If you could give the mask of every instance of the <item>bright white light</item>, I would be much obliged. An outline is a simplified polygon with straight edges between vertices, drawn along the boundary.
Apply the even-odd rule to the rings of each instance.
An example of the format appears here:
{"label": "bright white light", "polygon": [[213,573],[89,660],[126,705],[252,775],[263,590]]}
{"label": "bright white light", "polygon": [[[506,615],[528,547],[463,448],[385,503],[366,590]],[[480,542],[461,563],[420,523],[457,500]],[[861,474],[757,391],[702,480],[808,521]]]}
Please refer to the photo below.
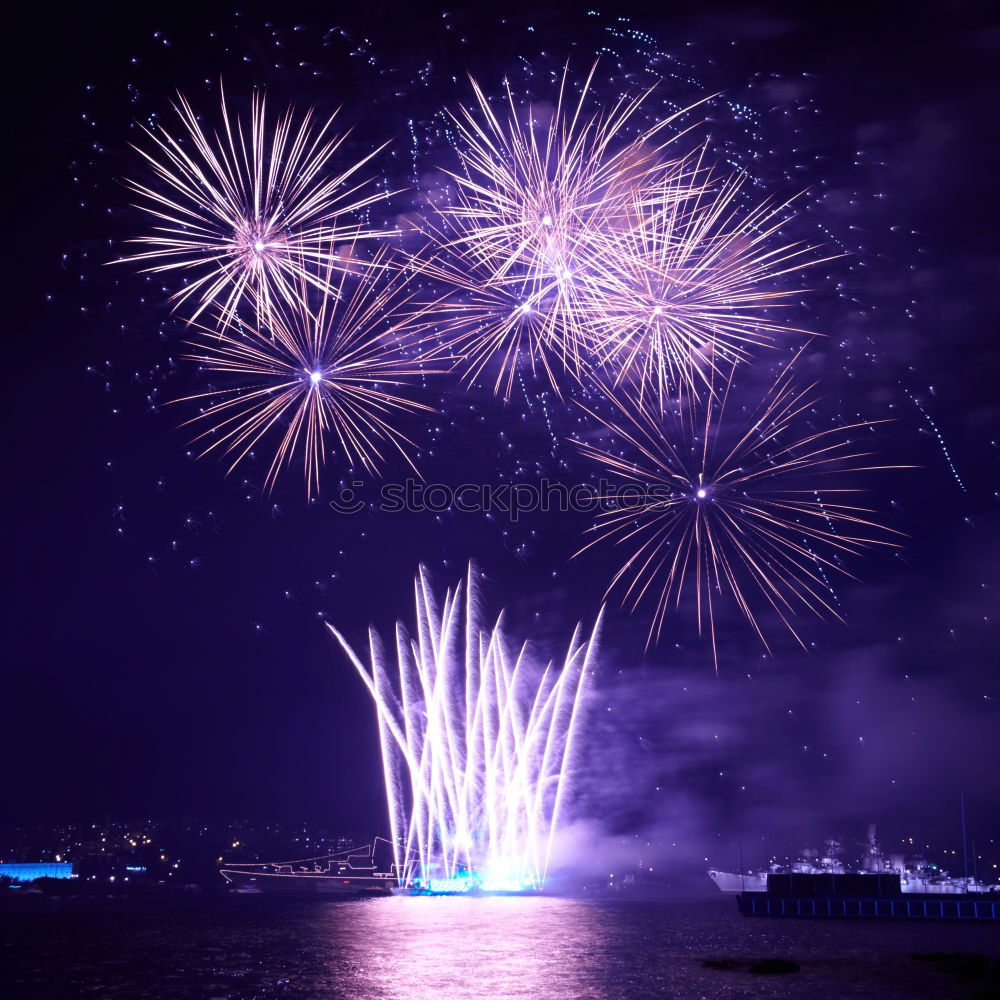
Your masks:
{"label": "bright white light", "polygon": [[658,305],[653,309],[653,315],[660,315],[662,312],[662,307]]}
{"label": "bright white light", "polygon": [[522,313],[531,313],[531,307],[530,303],[523,303],[519,308]]}
{"label": "bright white light", "polygon": [[313,384],[317,384],[321,381],[322,377],[322,373],[319,371],[313,371],[310,375],[310,379]]}
{"label": "bright white light", "polygon": [[265,243],[259,240],[254,243],[254,249],[258,254],[263,252],[265,248]]}
{"label": "bright white light", "polygon": [[[371,641],[371,663],[364,664],[333,626],[328,626],[351,661],[375,703],[396,869],[401,885],[431,892],[524,891],[543,886],[573,769],[578,716],[593,667],[601,616],[589,637],[578,625],[559,669],[536,661],[498,624],[491,629],[482,618],[475,573],[471,566],[466,582],[436,598],[423,568],[418,576],[416,630],[399,627],[395,658],[389,646]],[[410,642],[409,635],[433,638],[425,645]]]}
{"label": "bright white light", "polygon": [[696,494],[699,499],[704,499],[707,495],[707,491],[703,488],[698,489]]}
{"label": "bright white light", "polygon": [[551,227],[552,223],[552,219],[550,215],[546,214],[542,219],[542,224],[547,227]]}

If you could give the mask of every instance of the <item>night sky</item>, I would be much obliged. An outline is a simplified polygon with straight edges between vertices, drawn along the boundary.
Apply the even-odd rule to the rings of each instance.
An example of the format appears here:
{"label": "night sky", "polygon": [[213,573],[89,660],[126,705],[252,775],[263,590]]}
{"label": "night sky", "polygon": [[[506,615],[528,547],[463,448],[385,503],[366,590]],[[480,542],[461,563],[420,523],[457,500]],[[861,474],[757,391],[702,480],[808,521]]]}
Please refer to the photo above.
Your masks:
{"label": "night sky", "polygon": [[[412,575],[422,561],[442,588],[458,580],[470,558],[483,570],[487,603],[554,654],[578,620],[593,620],[612,570],[602,549],[569,561],[592,518],[586,514],[531,514],[517,521],[458,513],[337,515],[325,501],[356,479],[374,500],[379,481],[328,461],[323,496],[309,505],[294,473],[265,495],[263,459],[226,474],[220,461],[193,461],[177,398],[204,388],[182,355],[183,322],[169,312],[170,279],[111,262],[148,224],[130,205],[123,177],[142,175],[133,121],[168,113],[175,89],[215,114],[219,76],[233,95],[263,84],[276,103],[342,110],[357,149],[392,138],[382,166],[400,195],[392,209],[402,217],[449,150],[436,113],[468,98],[467,71],[495,93],[504,74],[544,94],[552,67],[584,71],[601,48],[601,92],[666,76],[658,92],[681,103],[720,92],[700,133],[780,199],[808,187],[796,233],[845,256],[810,275],[801,322],[820,333],[804,363],[833,419],[893,420],[874,435],[878,463],[915,468],[872,474],[870,500],[904,545],[855,560],[835,591],[846,624],[802,617],[807,653],[776,629],[769,657],[733,607],[719,622],[719,674],[683,607],[656,648],[644,649],[650,617],[610,604],[600,672],[588,713],[576,806],[582,839],[638,833],[685,844],[692,859],[714,838],[766,835],[774,847],[834,833],[860,838],[871,821],[887,835],[957,846],[959,795],[964,792],[971,834],[982,843],[1000,834],[1000,699],[996,626],[1000,580],[1000,361],[996,325],[1000,296],[995,199],[998,29],[981,4],[899,5],[671,4],[586,15],[584,6],[479,5],[464,12],[374,2],[361,5],[276,5],[274,13],[216,5],[84,5],[69,13],[39,8],[10,38],[9,222],[5,324],[8,353],[6,678],[3,688],[4,821],[23,822],[114,816],[312,817],[349,830],[380,831],[383,804],[373,711],[322,624],[324,617],[359,643],[370,621],[383,630],[412,616]],[[445,375],[421,390],[439,414],[408,423],[422,474],[431,482],[587,481],[594,473],[568,438],[586,431],[584,413],[529,374],[509,405]],[[406,479],[405,464],[389,462],[386,481]]]}

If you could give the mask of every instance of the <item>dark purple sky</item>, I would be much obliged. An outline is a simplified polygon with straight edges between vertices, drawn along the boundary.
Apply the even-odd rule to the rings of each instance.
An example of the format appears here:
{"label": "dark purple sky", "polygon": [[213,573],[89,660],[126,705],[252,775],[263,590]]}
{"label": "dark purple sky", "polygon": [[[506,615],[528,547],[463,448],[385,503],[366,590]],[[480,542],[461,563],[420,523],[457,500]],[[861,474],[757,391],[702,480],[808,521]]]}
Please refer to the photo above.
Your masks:
{"label": "dark purple sky", "polygon": [[[594,52],[608,24],[565,6],[525,14],[530,5],[451,13],[373,2],[338,19],[327,5],[283,5],[272,29],[250,4],[238,19],[223,5],[99,5],[57,15],[41,9],[9,41],[19,65],[7,80],[16,111],[8,142],[18,181],[9,188],[7,330],[11,411],[7,423],[8,635],[0,746],[6,766],[2,819],[13,821],[112,814],[310,816],[365,830],[380,826],[380,781],[370,706],[323,630],[320,612],[352,636],[410,615],[410,580],[420,560],[446,585],[475,557],[489,576],[489,599],[544,642],[561,643],[576,620],[594,616],[609,572],[601,559],[568,563],[583,521],[540,515],[512,525],[472,515],[333,515],[322,502],[307,510],[295,484],[261,499],[259,468],[225,479],[218,463],[191,463],[172,408],[149,407],[189,384],[169,366],[179,339],[160,284],[100,265],[142,224],[119,181],[134,165],[130,119],[166,108],[177,85],[213,102],[203,80],[267,84],[277,95],[344,109],[363,136],[391,128],[404,177],[409,117],[423,123],[460,92],[450,78],[470,70],[494,82],[522,56],[545,65]],[[750,95],[764,120],[758,174],[783,184],[829,182],[829,227],[857,249],[848,271],[858,302],[819,292],[811,324],[828,335],[809,362],[837,414],[896,418],[880,442],[886,461],[919,465],[875,486],[890,524],[910,536],[900,556],[872,556],[837,593],[849,625],[804,621],[809,656],[781,638],[768,660],[735,615],[722,622],[721,678],[715,679],[708,651],[684,625],[658,651],[643,653],[646,622],[612,612],[579,810],[612,830],[679,831],[693,843],[737,828],[790,841],[878,821],[894,834],[954,838],[960,789],[981,842],[1000,833],[1000,697],[996,626],[1000,555],[998,496],[998,311],[996,77],[1000,31],[980,5],[899,5],[665,4],[653,15],[634,7],[631,22],[691,67],[705,89]],[[495,481],[528,469],[579,475],[561,444],[579,415],[556,412],[553,433],[537,405],[503,409],[486,393],[450,393],[423,470],[440,481]]]}

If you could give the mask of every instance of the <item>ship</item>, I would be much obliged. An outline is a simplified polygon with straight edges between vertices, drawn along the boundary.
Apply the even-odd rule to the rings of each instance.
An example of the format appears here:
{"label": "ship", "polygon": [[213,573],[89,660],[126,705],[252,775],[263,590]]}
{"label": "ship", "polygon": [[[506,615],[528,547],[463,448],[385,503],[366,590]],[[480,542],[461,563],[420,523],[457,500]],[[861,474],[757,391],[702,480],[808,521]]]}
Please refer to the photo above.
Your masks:
{"label": "ship", "polygon": [[991,885],[972,877],[955,877],[922,857],[909,857],[900,853],[884,854],[876,836],[876,829],[873,823],[868,829],[864,855],[859,865],[851,866],[844,862],[842,845],[836,840],[826,840],[823,853],[806,848],[797,861],[786,865],[772,863],[766,869],[732,873],[710,868],[707,874],[720,891],[728,893],[767,892],[769,875],[893,875],[899,877],[900,891],[905,894],[924,895],[956,895],[990,893],[1000,893],[1000,885]]}
{"label": "ship", "polygon": [[382,838],[376,838],[371,844],[336,853],[312,858],[283,862],[226,865],[219,870],[232,891],[240,893],[314,893],[338,896],[389,895],[398,882],[391,859],[393,846]]}
{"label": "ship", "polygon": [[774,862],[769,865],[767,869],[742,872],[728,872],[712,869],[708,870],[708,875],[718,888],[724,893],[758,892],[766,891],[768,876],[774,874],[843,874],[848,871],[843,860],[843,849],[838,841],[831,839],[825,841],[823,854],[811,848],[804,848],[798,860],[787,866]]}
{"label": "ship", "polygon": [[232,864],[223,866],[220,871],[233,893],[254,894],[269,892],[294,893],[314,893],[339,896],[380,895],[425,896],[456,895],[479,896],[536,894],[538,886],[509,879],[487,877],[470,870],[445,871],[443,866],[431,874],[414,875],[415,860],[411,858],[400,878],[392,857],[392,843],[382,838],[376,838],[371,844],[332,854],[286,862]]}

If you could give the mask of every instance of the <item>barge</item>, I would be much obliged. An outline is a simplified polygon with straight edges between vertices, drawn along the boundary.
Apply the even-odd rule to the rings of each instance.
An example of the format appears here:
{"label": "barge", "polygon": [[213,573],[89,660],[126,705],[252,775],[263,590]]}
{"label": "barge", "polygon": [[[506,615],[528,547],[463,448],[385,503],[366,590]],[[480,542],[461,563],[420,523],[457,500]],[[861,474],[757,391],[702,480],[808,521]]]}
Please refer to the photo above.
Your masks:
{"label": "barge", "polygon": [[768,874],[766,891],[741,892],[737,897],[738,910],[745,916],[836,918],[854,918],[983,920],[1000,921],[1000,892],[966,893],[962,895],[903,893],[899,874]]}

